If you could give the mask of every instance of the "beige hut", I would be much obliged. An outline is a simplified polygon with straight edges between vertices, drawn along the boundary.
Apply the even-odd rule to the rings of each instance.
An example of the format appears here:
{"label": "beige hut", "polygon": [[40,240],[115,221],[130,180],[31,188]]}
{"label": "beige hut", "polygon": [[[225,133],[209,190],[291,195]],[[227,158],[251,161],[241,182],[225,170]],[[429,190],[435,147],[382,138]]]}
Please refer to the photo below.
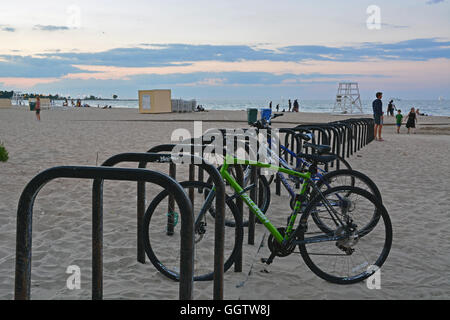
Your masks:
{"label": "beige hut", "polygon": [[171,90],[167,89],[168,90],[139,90],[139,109],[140,113],[152,113],[150,114],[159,113],[172,113],[171,94]]}
{"label": "beige hut", "polygon": [[0,109],[2,109],[11,108],[12,106],[11,99],[2,99],[4,98],[0,99]]}

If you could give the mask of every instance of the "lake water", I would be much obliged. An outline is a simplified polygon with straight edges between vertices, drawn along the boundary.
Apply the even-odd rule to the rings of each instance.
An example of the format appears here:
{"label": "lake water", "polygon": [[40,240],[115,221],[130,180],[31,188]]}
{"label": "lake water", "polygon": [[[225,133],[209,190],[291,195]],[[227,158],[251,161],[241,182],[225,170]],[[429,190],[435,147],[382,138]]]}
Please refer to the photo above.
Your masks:
{"label": "lake water", "polygon": [[[409,111],[411,107],[419,108],[421,112],[429,115],[442,116],[450,116],[450,100],[437,100],[395,100],[394,103],[397,108],[402,110],[403,115]],[[230,99],[226,100],[208,99],[197,99],[197,104],[202,106],[208,110],[245,110],[248,108],[267,108],[270,102],[266,100],[258,100]],[[334,100],[299,100],[300,108],[300,112],[310,112],[327,113],[332,112],[334,105]],[[92,107],[103,107],[106,105],[116,108],[138,108],[139,103],[138,100],[82,100],[82,104],[88,104]],[[280,104],[280,112],[284,109],[288,111],[288,101],[286,99],[278,101],[274,100],[272,102],[274,112],[277,104]],[[372,114],[372,100],[362,100],[363,113]],[[383,103],[383,110],[386,111],[388,102],[386,99]],[[63,101],[55,101],[55,106],[62,106]]]}

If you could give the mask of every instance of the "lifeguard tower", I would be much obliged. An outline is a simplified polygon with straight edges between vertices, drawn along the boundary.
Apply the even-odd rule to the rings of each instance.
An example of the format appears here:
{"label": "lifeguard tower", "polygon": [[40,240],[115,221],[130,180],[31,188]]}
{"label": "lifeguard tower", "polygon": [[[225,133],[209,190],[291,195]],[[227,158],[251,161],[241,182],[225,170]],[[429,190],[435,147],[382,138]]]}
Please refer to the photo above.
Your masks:
{"label": "lifeguard tower", "polygon": [[359,90],[358,83],[354,82],[340,82],[339,85],[335,103],[334,105],[333,112],[340,113],[352,113],[357,110],[362,113],[363,112],[362,107]]}
{"label": "lifeguard tower", "polygon": [[12,99],[12,103],[16,104],[14,105],[20,105],[18,106],[24,105],[24,98],[22,92],[18,91],[14,91]]}

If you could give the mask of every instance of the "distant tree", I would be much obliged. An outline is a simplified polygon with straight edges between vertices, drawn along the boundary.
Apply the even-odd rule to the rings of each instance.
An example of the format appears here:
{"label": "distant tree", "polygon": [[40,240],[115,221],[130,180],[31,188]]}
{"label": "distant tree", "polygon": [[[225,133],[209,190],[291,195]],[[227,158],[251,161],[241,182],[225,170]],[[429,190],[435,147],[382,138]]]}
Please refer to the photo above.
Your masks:
{"label": "distant tree", "polygon": [[13,96],[14,92],[12,91],[8,92],[10,91],[0,91],[0,98],[2,98],[11,99]]}
{"label": "distant tree", "polygon": [[118,95],[114,94],[113,97],[113,99],[117,99],[118,97]]}

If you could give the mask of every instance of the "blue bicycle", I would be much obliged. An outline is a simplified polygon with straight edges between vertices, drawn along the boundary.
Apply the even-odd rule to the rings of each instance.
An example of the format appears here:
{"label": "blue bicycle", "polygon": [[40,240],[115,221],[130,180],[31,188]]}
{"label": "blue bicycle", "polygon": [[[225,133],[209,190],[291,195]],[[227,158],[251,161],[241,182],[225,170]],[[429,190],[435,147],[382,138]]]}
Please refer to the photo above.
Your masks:
{"label": "blue bicycle", "polygon": [[[286,146],[279,144],[281,155],[290,154],[295,161],[296,166],[293,169],[286,160],[279,156],[277,151],[271,148],[274,144],[274,138],[269,136],[266,145],[260,145],[260,148],[266,148],[269,159],[278,162],[280,167],[301,172],[311,171],[309,167],[314,166],[312,180],[316,181],[315,186],[317,189],[309,194],[311,199],[315,197],[320,190],[322,192],[333,187],[345,185],[349,186],[358,187],[367,191],[372,194],[378,199],[382,201],[381,193],[375,183],[366,175],[358,171],[352,169],[349,163],[340,156],[330,153],[331,147],[327,145],[319,145],[307,142],[312,139],[312,135],[307,133],[294,133],[296,139],[300,139],[304,141],[302,145],[306,148],[311,148],[314,152],[313,154],[297,153],[291,150]],[[296,197],[303,182],[301,178],[296,177],[277,172],[267,179],[261,174],[259,178],[259,187],[264,189],[259,194],[263,197],[259,201],[264,204],[270,203],[270,185],[276,176],[290,195],[290,207],[294,210]],[[271,120],[283,114],[273,114],[268,121],[262,120],[251,125],[258,129],[270,129]],[[325,232],[332,230],[324,220],[328,218],[318,215],[314,215],[313,218],[318,226]],[[318,166],[319,162],[327,168],[330,168],[331,162],[338,161],[345,166],[345,169],[339,169],[331,171],[327,171]],[[374,213],[373,217],[367,221],[365,227],[369,228],[377,223],[379,219],[379,214]],[[245,183],[247,185],[250,178],[250,168],[249,166],[244,169]],[[260,183],[265,179],[268,183]],[[248,221],[244,221],[244,226],[248,224]]]}

